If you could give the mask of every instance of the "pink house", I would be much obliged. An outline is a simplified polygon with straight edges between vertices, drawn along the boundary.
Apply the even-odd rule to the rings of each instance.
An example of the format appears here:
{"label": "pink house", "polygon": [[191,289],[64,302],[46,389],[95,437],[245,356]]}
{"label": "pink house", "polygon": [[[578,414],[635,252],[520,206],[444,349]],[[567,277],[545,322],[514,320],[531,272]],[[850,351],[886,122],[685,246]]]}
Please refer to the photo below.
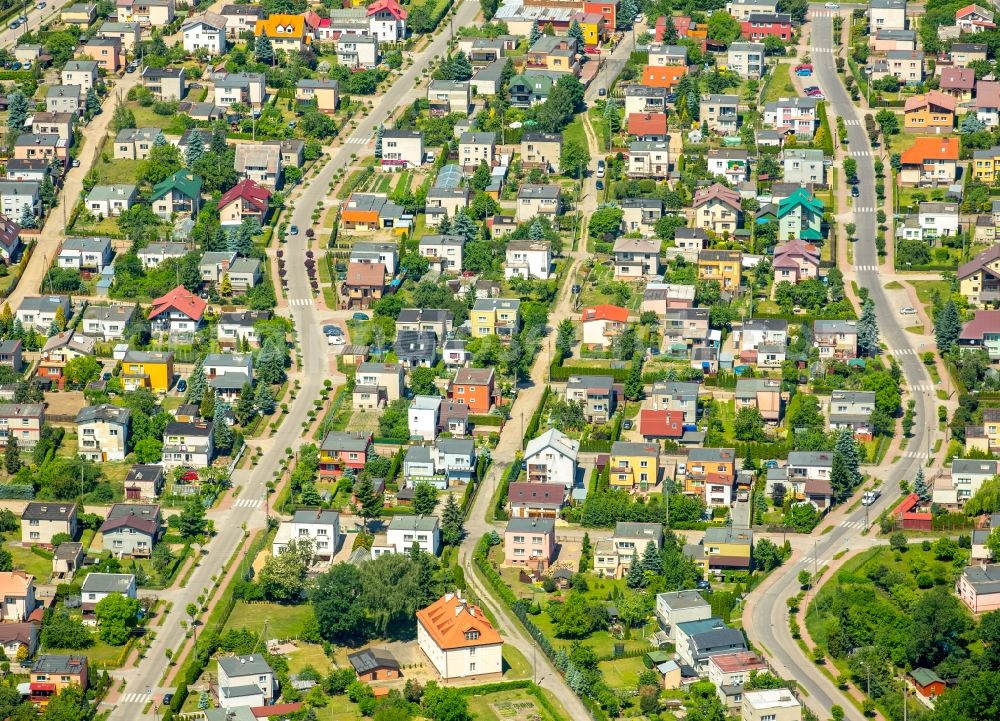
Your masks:
{"label": "pink house", "polygon": [[555,554],[555,525],[553,519],[531,518],[514,518],[509,521],[504,534],[505,566],[522,566],[532,571],[541,573],[549,566]]}
{"label": "pink house", "polygon": [[799,239],[794,239],[784,243],[780,244],[775,248],[773,265],[775,276],[775,283],[785,281],[795,284],[803,280],[817,278],[819,274],[820,260],[820,251],[818,247]]}
{"label": "pink house", "polygon": [[973,613],[982,613],[1000,609],[1000,564],[982,564],[969,566],[964,569],[956,585],[956,589],[960,598]]}

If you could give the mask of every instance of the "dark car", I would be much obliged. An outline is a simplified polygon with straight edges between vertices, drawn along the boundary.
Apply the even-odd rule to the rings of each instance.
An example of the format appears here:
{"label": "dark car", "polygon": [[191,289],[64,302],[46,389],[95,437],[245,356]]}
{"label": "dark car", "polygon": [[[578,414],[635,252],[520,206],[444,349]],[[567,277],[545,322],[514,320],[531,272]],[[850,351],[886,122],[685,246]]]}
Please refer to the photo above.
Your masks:
{"label": "dark car", "polygon": [[170,704],[174,696],[174,693],[165,693],[162,700],[162,705],[166,706]]}
{"label": "dark car", "polygon": [[581,286],[578,284],[574,284],[571,289],[573,294],[579,294],[581,290]]}
{"label": "dark car", "polygon": [[177,388],[178,392],[182,393],[186,392],[187,388],[187,380],[182,379],[177,382]]}
{"label": "dark car", "polygon": [[851,188],[851,193],[852,197],[857,198],[858,198],[860,194],[859,189],[857,185],[853,185]]}
{"label": "dark car", "polygon": [[299,230],[297,225],[291,225],[289,228],[289,234],[292,235],[297,235]]}
{"label": "dark car", "polygon": [[633,422],[631,419],[627,419],[625,420],[624,420],[622,425],[623,429],[627,430],[631,430],[633,426]]}
{"label": "dark car", "polygon": [[597,180],[596,183],[596,189],[598,190],[602,190],[604,189],[604,185],[602,180]]}

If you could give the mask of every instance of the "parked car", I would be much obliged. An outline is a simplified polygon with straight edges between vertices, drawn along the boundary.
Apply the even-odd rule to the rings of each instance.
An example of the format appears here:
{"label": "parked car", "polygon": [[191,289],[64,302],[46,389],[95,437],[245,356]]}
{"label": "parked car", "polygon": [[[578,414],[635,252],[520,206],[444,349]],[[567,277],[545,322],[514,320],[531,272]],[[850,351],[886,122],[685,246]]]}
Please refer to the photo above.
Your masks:
{"label": "parked car", "polygon": [[579,294],[581,291],[581,286],[578,284],[573,284],[572,288],[571,290],[573,294]]}
{"label": "parked car", "polygon": [[749,491],[745,489],[742,489],[737,492],[737,501],[744,502],[749,501]]}
{"label": "parked car", "polygon": [[177,391],[180,393],[185,393],[187,389],[187,381],[184,379],[180,379],[177,384]]}
{"label": "parked car", "polygon": [[818,91],[820,88],[817,86],[808,86],[804,88],[804,92],[809,93],[814,91]]}
{"label": "parked car", "polygon": [[[168,706],[172,700],[174,695],[172,692],[164,694],[162,701],[162,706]],[[44,6],[44,2],[39,5]]]}
{"label": "parked car", "polygon": [[606,96],[607,92],[607,88],[600,88],[598,92],[599,96],[602,97]]}
{"label": "parked car", "polygon": [[590,46],[592,47],[586,47],[584,50],[585,54],[598,55],[602,52],[599,48]]}
{"label": "parked car", "polygon": [[598,178],[603,178],[605,174],[606,170],[606,164],[604,160],[600,159],[597,163],[597,169],[596,174]]}
{"label": "parked car", "polygon": [[369,316],[365,313],[359,312],[355,312],[352,316],[353,321],[365,322],[370,320]]}
{"label": "parked car", "polygon": [[80,167],[80,161],[77,159],[73,159],[71,165],[72,167],[77,168],[75,167]]}
{"label": "parked car", "polygon": [[812,75],[812,70],[807,68],[795,71],[797,76],[804,77],[808,77]]}
{"label": "parked car", "polygon": [[9,28],[12,30],[16,30],[20,25],[21,24],[19,20],[15,20],[9,24]]}
{"label": "parked car", "polygon": [[598,190],[602,190],[604,189],[604,185],[602,180],[597,180],[596,183],[596,189]]}
{"label": "parked car", "polygon": [[623,429],[627,430],[631,430],[633,426],[633,422],[631,419],[627,419],[625,420],[624,420],[622,425]]}
{"label": "parked car", "polygon": [[325,335],[333,335],[342,334],[341,329],[335,325],[329,324],[323,326],[322,330]]}
{"label": "parked car", "polygon": [[297,235],[299,231],[298,226],[293,224],[294,225],[290,225],[289,230],[289,235]]}
{"label": "parked car", "polygon": [[916,308],[909,306],[901,307],[899,313],[906,315],[916,314]]}
{"label": "parked car", "polygon": [[801,70],[807,70],[811,72],[813,70],[813,66],[810,64],[799,64],[794,67],[794,69],[797,73]]}
{"label": "parked car", "polygon": [[180,480],[186,482],[193,482],[199,480],[199,474],[193,469],[189,468],[180,475]]}
{"label": "parked car", "polygon": [[858,198],[860,194],[859,189],[857,185],[853,185],[851,188],[851,193],[852,197],[857,198]]}
{"label": "parked car", "polygon": [[47,4],[46,2],[38,2],[36,5],[36,9],[40,10],[45,8]]}
{"label": "parked car", "polygon": [[341,335],[332,334],[327,336],[328,345],[345,345],[346,341],[345,336]]}
{"label": "parked car", "polygon": [[871,505],[879,498],[881,494],[878,489],[874,489],[865,492],[862,498],[862,505],[867,506]]}
{"label": "parked car", "polygon": [[832,2],[827,2],[824,7],[827,9],[836,10],[840,8],[840,4]]}

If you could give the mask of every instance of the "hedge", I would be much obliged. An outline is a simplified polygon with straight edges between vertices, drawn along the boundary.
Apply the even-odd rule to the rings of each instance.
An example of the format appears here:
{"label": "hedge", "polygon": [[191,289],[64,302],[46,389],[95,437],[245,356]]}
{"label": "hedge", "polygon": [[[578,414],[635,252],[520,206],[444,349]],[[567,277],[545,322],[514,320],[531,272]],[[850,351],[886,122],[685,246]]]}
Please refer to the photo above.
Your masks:
{"label": "hedge", "polygon": [[35,495],[34,487],[29,484],[5,483],[0,483],[0,499],[33,499]]}
{"label": "hedge", "polygon": [[512,480],[517,478],[520,473],[522,461],[519,454],[512,463],[506,469],[501,479],[495,500],[494,509],[494,520],[507,520],[508,516],[505,507],[509,486]]}
{"label": "hedge", "polygon": [[559,365],[559,361],[555,361],[550,368],[550,381],[566,381],[572,376],[611,376],[616,382],[624,382],[628,377],[630,370],[629,368],[603,368],[582,366],[563,366]]}
{"label": "hedge", "polygon": [[526,448],[529,439],[533,439],[536,435],[540,426],[547,400],[551,392],[550,386],[546,385],[544,389],[538,405],[529,422],[528,426],[522,439],[522,448]]}
{"label": "hedge", "polygon": [[468,416],[468,422],[475,426],[483,426],[498,427],[502,425],[503,419],[500,415],[477,414]]}

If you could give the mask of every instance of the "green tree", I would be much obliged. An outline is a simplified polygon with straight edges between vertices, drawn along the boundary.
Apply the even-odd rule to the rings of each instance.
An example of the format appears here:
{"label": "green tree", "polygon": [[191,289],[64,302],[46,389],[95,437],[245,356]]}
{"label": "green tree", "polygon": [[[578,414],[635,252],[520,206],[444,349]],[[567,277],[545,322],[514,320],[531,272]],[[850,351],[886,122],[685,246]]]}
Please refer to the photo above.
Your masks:
{"label": "green tree", "polygon": [[112,593],[98,602],[95,608],[95,615],[98,623],[99,635],[102,640],[114,646],[120,646],[125,644],[129,637],[135,624],[140,606],[138,600],[119,593]]}
{"label": "green tree", "polygon": [[755,406],[746,406],[741,408],[736,414],[734,421],[734,433],[737,440],[744,441],[758,441],[764,439],[764,430],[765,422],[759,409]]}
{"label": "green tree", "polygon": [[312,541],[307,538],[290,540],[283,551],[268,558],[258,574],[258,580],[264,595],[268,600],[279,603],[296,603],[304,597],[306,589],[307,573],[313,561],[313,552]]}
{"label": "green tree", "polygon": [[419,481],[414,488],[414,495],[412,505],[414,512],[420,515],[429,515],[433,513],[437,505],[437,490],[432,484],[426,481]]}
{"label": "green tree", "polygon": [[875,116],[875,121],[878,125],[884,137],[890,136],[899,132],[899,119],[893,111],[886,109],[882,109]]}
{"label": "green tree", "polygon": [[17,438],[11,435],[8,438],[4,454],[4,465],[5,469],[9,475],[14,475],[21,469],[22,465]]}
{"label": "green tree", "polygon": [[707,29],[708,37],[726,45],[727,46],[740,37],[742,31],[739,21],[724,10],[716,10],[709,18],[707,24]]}
{"label": "green tree", "polygon": [[235,439],[233,431],[226,419],[227,405],[222,400],[217,398],[213,410],[213,420],[212,424],[214,445],[216,450],[223,453],[227,453],[232,450]]}
{"label": "green tree", "polygon": [[781,553],[777,546],[769,539],[760,538],[754,546],[753,553],[754,567],[762,571],[767,572],[781,565],[782,561]]}
{"label": "green tree", "polygon": [[612,238],[620,233],[624,211],[620,208],[615,206],[603,206],[598,209],[591,215],[588,226],[590,234],[598,238],[605,239]]}
{"label": "green tree", "polygon": [[155,438],[144,438],[135,443],[134,451],[137,463],[147,463],[145,464],[158,463],[162,458],[162,449],[163,445],[161,441]]}
{"label": "green tree", "polygon": [[27,117],[29,106],[26,96],[19,90],[14,90],[8,94],[8,113],[7,126],[11,133],[17,134],[21,132]]}
{"label": "green tree", "polygon": [[205,513],[205,509],[200,496],[194,496],[188,500],[178,516],[178,530],[184,537],[191,538],[202,536],[207,532],[208,524]]}
{"label": "green tree", "polygon": [[437,371],[433,368],[418,367],[411,370],[410,375],[410,387],[414,395],[439,396],[440,392],[438,387],[435,382],[437,375]]}
{"label": "green tree", "polygon": [[577,140],[569,140],[564,143],[561,150],[559,164],[559,169],[561,174],[567,177],[582,178],[591,161],[591,157],[586,147]]}
{"label": "green tree", "polygon": [[135,114],[119,100],[115,107],[111,123],[112,132],[117,133],[124,129],[137,128]]}
{"label": "green tree", "polygon": [[860,355],[874,357],[879,349],[879,331],[875,311],[874,301],[869,297],[863,302],[862,313],[857,326],[858,342],[858,351]]}
{"label": "green tree", "polygon": [[274,51],[270,39],[264,34],[256,38],[254,51],[256,60],[261,63],[273,63],[274,59]]}
{"label": "green tree", "polygon": [[190,136],[185,151],[185,164],[189,169],[193,169],[196,164],[203,156],[205,152],[204,143],[200,132],[196,130],[190,134]]}
{"label": "green tree", "polygon": [[577,20],[575,18],[571,23],[567,33],[568,37],[576,40],[578,50],[582,50],[585,45],[585,37],[582,28]]}
{"label": "green tree", "polygon": [[442,512],[442,519],[441,523],[442,535],[442,539],[445,544],[456,546],[461,542],[465,534],[463,513],[455,498],[453,493],[449,493]]}
{"label": "green tree", "polygon": [[576,341],[576,326],[569,318],[565,318],[558,324],[557,331],[556,348],[563,358],[568,358],[571,354]]}
{"label": "green tree", "polygon": [[371,478],[367,476],[363,476],[358,483],[355,489],[355,494],[357,501],[357,515],[361,516],[364,528],[367,528],[368,522],[379,517],[382,512],[384,504],[384,499],[382,494],[377,492]]}
{"label": "green tree", "polygon": [[276,407],[276,403],[270,387],[265,383],[258,383],[255,394],[254,402],[258,412],[264,415],[270,415],[274,413]]}
{"label": "green tree", "polygon": [[67,383],[74,386],[85,386],[89,383],[99,378],[102,368],[101,364],[91,356],[80,356],[70,360],[66,365],[64,369],[64,376]]}
{"label": "green tree", "polygon": [[943,354],[949,351],[957,343],[962,327],[961,321],[956,304],[950,297],[934,318],[934,326],[936,343],[939,353]]}
{"label": "green tree", "polygon": [[481,161],[469,183],[472,188],[477,191],[485,191],[491,181],[491,171],[490,167],[485,161]]}

